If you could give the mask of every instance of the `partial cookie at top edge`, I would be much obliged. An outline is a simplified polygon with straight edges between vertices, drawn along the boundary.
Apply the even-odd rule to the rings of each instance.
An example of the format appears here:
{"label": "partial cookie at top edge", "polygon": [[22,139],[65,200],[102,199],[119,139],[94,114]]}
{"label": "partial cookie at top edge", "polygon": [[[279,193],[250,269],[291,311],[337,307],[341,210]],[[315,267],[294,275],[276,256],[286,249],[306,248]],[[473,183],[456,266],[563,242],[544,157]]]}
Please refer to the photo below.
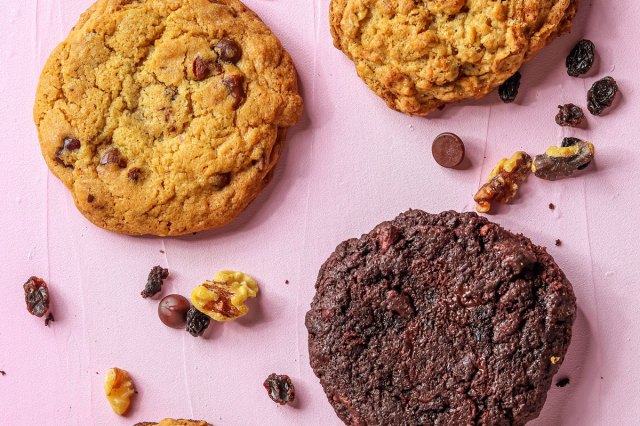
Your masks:
{"label": "partial cookie at top edge", "polygon": [[444,105],[465,99],[482,97],[498,86],[517,71],[523,63],[557,36],[569,30],[579,0],[538,0],[534,2],[488,2],[484,0],[447,0],[416,5],[410,2],[391,2],[356,0],[332,0],[330,8],[330,23],[335,45],[354,61],[358,74],[391,108],[413,115],[424,115]]}

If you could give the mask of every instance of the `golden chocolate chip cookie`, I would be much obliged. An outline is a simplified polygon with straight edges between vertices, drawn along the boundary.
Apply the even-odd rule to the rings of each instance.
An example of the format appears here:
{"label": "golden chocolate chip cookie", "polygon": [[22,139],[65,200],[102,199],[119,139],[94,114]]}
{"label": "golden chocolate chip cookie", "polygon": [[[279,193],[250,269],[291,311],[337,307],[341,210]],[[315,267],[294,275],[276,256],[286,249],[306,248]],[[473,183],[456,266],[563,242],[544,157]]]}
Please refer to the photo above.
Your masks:
{"label": "golden chocolate chip cookie", "polygon": [[479,98],[489,93],[517,71],[523,63],[557,36],[569,31],[579,0],[332,0],[330,8],[330,24],[335,46],[353,60],[359,75],[391,108],[413,115],[424,115],[446,104],[469,98]]}
{"label": "golden chocolate chip cookie", "polygon": [[278,40],[254,12],[236,0],[99,0],[82,15],[66,40],[53,51],[43,70],[37,90],[34,114],[43,155],[51,170],[71,191],[78,209],[96,225],[114,231],[129,234],[178,235],[226,224],[241,212],[266,185],[279,158],[288,128],[297,123],[302,111],[302,100],[298,93],[296,72],[291,59]]}

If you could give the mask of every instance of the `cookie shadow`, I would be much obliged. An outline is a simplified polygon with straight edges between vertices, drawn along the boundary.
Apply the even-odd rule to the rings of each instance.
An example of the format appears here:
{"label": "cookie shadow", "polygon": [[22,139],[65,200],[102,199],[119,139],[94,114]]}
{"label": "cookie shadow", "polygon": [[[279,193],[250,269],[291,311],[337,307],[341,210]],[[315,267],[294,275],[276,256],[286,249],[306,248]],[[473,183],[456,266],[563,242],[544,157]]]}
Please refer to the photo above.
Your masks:
{"label": "cookie shadow", "polygon": [[[576,320],[573,327],[572,341],[559,372],[554,377],[544,407],[539,417],[528,424],[532,426],[558,426],[572,424],[576,412],[579,412],[580,407],[588,398],[592,390],[599,386],[600,377],[597,372],[598,368],[592,328],[588,318],[582,310],[578,308]],[[564,386],[557,386],[560,379],[566,379],[570,381]]]}

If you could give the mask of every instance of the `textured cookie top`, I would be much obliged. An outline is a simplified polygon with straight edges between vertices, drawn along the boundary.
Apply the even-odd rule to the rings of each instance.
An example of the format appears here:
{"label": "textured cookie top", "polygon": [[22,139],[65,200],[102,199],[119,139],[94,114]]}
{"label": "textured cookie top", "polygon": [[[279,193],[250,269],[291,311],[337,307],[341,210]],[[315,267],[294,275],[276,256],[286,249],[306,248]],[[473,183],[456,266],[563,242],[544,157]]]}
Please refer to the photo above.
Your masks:
{"label": "textured cookie top", "polygon": [[337,414],[348,425],[521,425],[539,415],[553,376],[557,371],[569,344],[576,308],[572,287],[546,250],[534,245],[525,237],[513,234],[473,213],[446,212],[434,216],[414,209],[378,226],[369,234],[343,242],[321,268],[316,285],[316,294],[306,318],[311,364]]}
{"label": "textured cookie top", "polygon": [[465,99],[484,96],[516,72],[525,61],[554,38],[570,28],[578,0],[394,0],[331,0],[330,23],[335,45],[355,62],[358,73],[373,90],[386,101],[391,108],[410,114],[423,115],[445,104]]}
{"label": "textured cookie top", "polygon": [[133,234],[176,235],[225,224],[243,210],[264,186],[279,156],[286,130],[300,118],[302,108],[294,65],[276,38],[254,13],[237,0],[98,0],[80,19],[66,40],[55,49],[44,67],[37,92],[34,114],[44,157],[52,171],[72,190],[78,209],[97,225],[116,231]]}

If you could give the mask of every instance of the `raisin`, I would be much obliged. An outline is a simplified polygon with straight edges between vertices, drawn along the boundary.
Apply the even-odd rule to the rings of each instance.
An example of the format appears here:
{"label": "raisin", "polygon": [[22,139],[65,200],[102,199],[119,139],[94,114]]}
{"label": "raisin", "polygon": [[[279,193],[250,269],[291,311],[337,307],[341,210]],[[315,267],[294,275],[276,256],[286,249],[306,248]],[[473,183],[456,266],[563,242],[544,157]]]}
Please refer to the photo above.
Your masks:
{"label": "raisin", "polygon": [[556,386],[561,388],[566,386],[570,383],[570,379],[567,377],[565,377],[560,379],[556,382]]}
{"label": "raisin", "polygon": [[47,326],[48,327],[50,322],[55,322],[54,315],[53,317],[52,313],[49,313],[45,319],[45,326]]}
{"label": "raisin", "polygon": [[25,296],[25,300],[29,313],[38,317],[42,317],[49,309],[49,294],[48,287],[45,281],[37,277],[33,276],[23,285]]}
{"label": "raisin", "polygon": [[587,73],[591,68],[594,62],[594,52],[595,48],[593,43],[589,40],[583,39],[577,43],[566,58],[567,74],[574,77]]}
{"label": "raisin", "polygon": [[110,148],[104,152],[100,160],[100,165],[116,164],[121,168],[125,168],[127,165],[127,161],[122,156],[120,152],[117,148]]}
{"label": "raisin", "polygon": [[608,76],[595,82],[587,93],[588,108],[589,112],[594,115],[601,115],[604,110],[612,105],[618,91],[618,87],[616,81],[612,77]]}
{"label": "raisin", "polygon": [[[565,137],[561,143],[561,147],[568,147],[576,145],[577,143],[581,141],[580,139],[573,137]],[[590,162],[587,163],[576,168],[579,170],[582,170],[589,166]]]}
{"label": "raisin", "polygon": [[139,168],[133,168],[129,170],[128,174],[128,178],[133,181],[136,182],[141,178],[142,174],[142,170]]}
{"label": "raisin", "polygon": [[220,61],[235,64],[239,61],[242,56],[242,49],[238,43],[234,40],[225,37],[218,42],[214,48],[214,50],[218,55]]}
{"label": "raisin", "polygon": [[278,375],[272,372],[264,382],[263,385],[267,391],[270,398],[275,402],[282,405],[294,402],[295,398],[295,388],[289,376],[285,375]]}
{"label": "raisin", "polygon": [[210,322],[210,317],[204,314],[192,306],[187,313],[186,322],[187,320],[187,325],[186,329],[192,336],[196,337],[201,336],[208,327]]}
{"label": "raisin", "polygon": [[231,75],[223,79],[223,83],[226,87],[230,96],[234,99],[233,105],[233,109],[237,109],[241,105],[243,104],[246,99],[246,95],[244,87],[244,82],[245,78],[241,75]]}
{"label": "raisin", "polygon": [[167,278],[169,274],[169,270],[160,266],[154,266],[149,273],[147,282],[141,294],[143,298],[151,297],[160,292],[162,288],[163,280]]}
{"label": "raisin", "polygon": [[501,99],[504,103],[510,103],[514,101],[517,96],[520,85],[521,73],[518,71],[512,76],[506,80],[503,84],[499,86],[498,92]]}
{"label": "raisin", "polygon": [[582,109],[578,106],[569,102],[568,104],[558,106],[559,110],[555,118],[556,123],[561,126],[578,127],[583,123],[585,117]]}

